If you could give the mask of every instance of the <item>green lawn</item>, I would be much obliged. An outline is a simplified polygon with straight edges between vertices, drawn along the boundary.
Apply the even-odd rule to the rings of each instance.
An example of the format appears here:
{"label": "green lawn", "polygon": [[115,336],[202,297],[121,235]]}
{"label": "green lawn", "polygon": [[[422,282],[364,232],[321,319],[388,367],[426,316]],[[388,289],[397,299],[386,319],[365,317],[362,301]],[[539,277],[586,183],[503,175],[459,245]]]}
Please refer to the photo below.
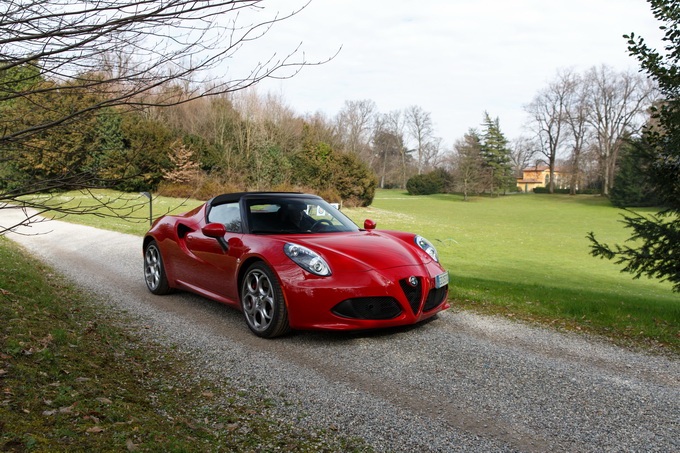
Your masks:
{"label": "green lawn", "polygon": [[[360,226],[366,218],[378,221],[378,228],[409,231],[421,234],[437,245],[443,266],[450,271],[452,279],[450,295],[456,307],[462,307],[603,334],[618,339],[629,339],[637,342],[670,345],[675,351],[680,350],[680,295],[671,292],[671,285],[644,278],[637,280],[619,272],[619,266],[590,256],[586,234],[592,230],[601,241],[622,243],[629,235],[619,221],[622,211],[611,206],[607,200],[597,196],[540,195],[528,194],[492,198],[480,197],[464,203],[459,195],[410,196],[399,190],[379,190],[371,207],[343,209]],[[96,194],[103,200],[112,199],[129,207],[135,222],[114,218],[83,216],[67,219],[94,226],[135,234],[143,234],[148,227],[148,201],[140,195],[101,191]],[[201,203],[194,200],[180,200],[154,197],[154,214],[186,211]],[[70,193],[62,195],[59,201],[67,201],[71,204],[93,203],[87,194]]]}
{"label": "green lawn", "polygon": [[607,200],[597,196],[541,195],[528,194],[491,198],[478,198],[466,203],[457,195],[410,196],[401,190],[378,191],[372,207],[346,210],[355,221],[360,222],[366,217],[378,222],[378,228],[412,231],[427,237],[437,246],[443,266],[452,273],[451,296],[455,304],[535,320],[606,334],[610,336],[670,344],[676,350],[680,344],[680,295],[671,292],[671,284],[645,279],[633,280],[629,274],[622,274],[614,263],[590,257],[586,234],[593,230],[601,241],[622,243],[629,235],[619,221],[621,210],[612,207]]}

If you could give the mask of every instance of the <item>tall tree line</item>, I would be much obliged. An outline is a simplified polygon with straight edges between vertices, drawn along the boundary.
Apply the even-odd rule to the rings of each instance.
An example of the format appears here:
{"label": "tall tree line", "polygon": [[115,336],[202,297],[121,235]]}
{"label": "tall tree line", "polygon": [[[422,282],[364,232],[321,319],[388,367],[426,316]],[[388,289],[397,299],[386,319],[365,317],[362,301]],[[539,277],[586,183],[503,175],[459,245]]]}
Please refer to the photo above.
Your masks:
{"label": "tall tree line", "polygon": [[[207,198],[223,192],[249,190],[305,190],[320,193],[334,201],[355,205],[366,205],[371,202],[376,183],[375,174],[354,153],[344,152],[331,121],[319,116],[301,117],[279,99],[270,95],[261,96],[251,89],[242,92],[187,100],[173,106],[151,107],[135,111],[120,106],[97,110],[79,117],[76,127],[62,128],[58,134],[51,130],[35,134],[17,146],[0,165],[0,189],[8,194],[21,193],[29,186],[32,191],[89,187],[111,187],[129,191],[156,191],[173,196]],[[39,99],[44,107],[51,106],[51,110],[78,108],[92,101],[69,91],[49,99]],[[33,110],[30,103],[20,99],[11,106],[13,112],[23,110],[22,120],[31,123],[43,121],[41,110]],[[173,95],[178,99],[188,95],[173,87]],[[35,183],[45,184],[39,189]]]}
{"label": "tall tree line", "polygon": [[[649,118],[649,110],[656,97],[656,87],[653,81],[641,74],[632,72],[618,72],[607,66],[599,66],[580,74],[572,70],[559,70],[554,80],[544,87],[525,108],[530,118],[527,126],[534,134],[529,138],[534,141],[537,158],[550,167],[550,193],[554,190],[554,172],[560,161],[562,170],[571,175],[569,184],[571,193],[587,184],[597,183],[603,195],[610,195],[613,186],[621,152],[628,140],[640,134],[642,127]],[[585,170],[589,163],[597,172],[589,178]]]}
{"label": "tall tree line", "polygon": [[341,145],[344,150],[356,154],[374,170],[379,180],[379,188],[405,188],[408,180],[411,176],[433,170],[440,164],[443,154],[442,139],[436,136],[430,112],[425,111],[422,107],[415,105],[385,113],[380,112],[375,102],[371,100],[348,100],[335,117],[334,122]]}

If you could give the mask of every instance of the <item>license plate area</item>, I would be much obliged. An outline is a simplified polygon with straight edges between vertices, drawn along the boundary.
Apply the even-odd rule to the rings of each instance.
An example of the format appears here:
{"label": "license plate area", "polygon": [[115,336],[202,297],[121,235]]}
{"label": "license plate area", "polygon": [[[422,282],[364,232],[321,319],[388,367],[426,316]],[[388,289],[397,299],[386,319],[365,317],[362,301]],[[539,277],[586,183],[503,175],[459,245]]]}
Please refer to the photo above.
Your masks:
{"label": "license plate area", "polygon": [[449,272],[447,271],[443,273],[436,276],[435,277],[435,288],[439,289],[440,288],[449,284]]}

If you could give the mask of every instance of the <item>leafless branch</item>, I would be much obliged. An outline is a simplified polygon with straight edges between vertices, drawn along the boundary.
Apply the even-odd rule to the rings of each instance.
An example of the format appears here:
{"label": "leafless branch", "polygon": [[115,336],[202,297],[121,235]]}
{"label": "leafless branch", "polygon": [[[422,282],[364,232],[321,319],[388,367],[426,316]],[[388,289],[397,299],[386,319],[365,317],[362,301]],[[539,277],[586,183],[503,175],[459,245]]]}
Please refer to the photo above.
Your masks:
{"label": "leafless branch", "polygon": [[[303,67],[322,64],[335,57],[312,62],[306,60],[301,44],[284,52],[273,51],[251,67],[227,79],[210,73],[223,73],[230,62],[247,51],[248,45],[270,33],[278,24],[300,13],[308,3],[286,13],[268,13],[275,3],[265,0],[98,0],[86,2],[67,0],[7,0],[0,5],[0,108],[5,107],[0,116],[0,164],[11,162],[18,149],[39,154],[45,151],[36,141],[44,132],[68,126],[77,128],[80,121],[96,112],[114,107],[136,109],[179,105],[202,97],[223,95],[248,88],[268,78],[284,79],[294,77]],[[63,214],[95,212],[94,208],[80,205],[68,208],[50,206],[45,203],[29,203],[25,197],[67,187],[77,187],[85,190],[106,185],[107,181],[86,172],[73,171],[54,178],[11,182],[11,176],[3,175],[5,186],[0,186],[0,202],[24,203],[24,208],[47,209]],[[43,101],[48,96],[62,97],[70,93],[92,97],[74,109],[58,111]],[[36,121],[26,121],[19,112],[11,113],[13,103],[18,101],[43,114]],[[107,213],[98,206],[97,215],[123,215],[125,209]],[[26,223],[31,223],[36,217],[26,215]],[[13,228],[4,226],[0,234]]]}

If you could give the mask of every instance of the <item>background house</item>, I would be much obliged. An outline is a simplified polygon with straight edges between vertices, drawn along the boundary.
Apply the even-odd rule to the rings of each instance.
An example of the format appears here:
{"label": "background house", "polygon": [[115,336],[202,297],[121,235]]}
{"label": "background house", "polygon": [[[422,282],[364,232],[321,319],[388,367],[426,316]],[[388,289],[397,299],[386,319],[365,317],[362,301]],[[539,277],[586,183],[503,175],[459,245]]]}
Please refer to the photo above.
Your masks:
{"label": "background house", "polygon": [[[537,187],[548,187],[550,180],[550,170],[548,165],[537,165],[523,170],[523,177],[517,179],[517,187],[520,192],[530,192]],[[555,188],[566,188],[568,183],[566,176],[559,168],[555,168],[553,173],[555,180]]]}

